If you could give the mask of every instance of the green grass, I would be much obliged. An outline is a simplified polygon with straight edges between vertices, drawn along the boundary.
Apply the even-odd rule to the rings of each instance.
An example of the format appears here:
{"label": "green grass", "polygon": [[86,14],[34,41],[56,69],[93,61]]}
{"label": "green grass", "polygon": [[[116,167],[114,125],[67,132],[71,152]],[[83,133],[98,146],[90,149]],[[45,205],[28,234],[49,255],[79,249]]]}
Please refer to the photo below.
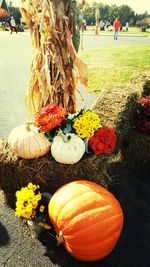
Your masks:
{"label": "green grass", "polygon": [[[119,32],[119,34],[128,34],[126,35],[130,34],[137,35],[150,36],[150,29],[147,29],[146,32],[142,32],[138,29],[140,28],[134,27],[129,27],[129,31],[128,32],[124,31]],[[87,26],[87,30],[86,33],[94,33],[95,31],[95,26]],[[99,33],[100,35],[103,34],[101,35],[106,34],[113,34],[113,30],[112,32],[105,30],[107,31],[100,31]],[[125,31],[125,26],[124,29]]]}
{"label": "green grass", "polygon": [[81,52],[79,56],[86,62],[89,69],[89,90],[94,91],[98,93],[105,85],[109,85],[117,83],[127,83],[130,79],[134,73],[140,73],[141,71],[148,70],[150,71],[150,45],[131,45],[129,46],[120,46],[114,47],[110,46],[106,47],[102,47]]}
{"label": "green grass", "polygon": [[131,34],[135,35],[138,34],[145,36],[150,36],[150,29],[147,29],[146,32],[142,32],[138,29],[140,28],[133,27],[129,28],[129,30],[130,31],[126,32],[121,31],[120,34],[128,34],[126,35]]}

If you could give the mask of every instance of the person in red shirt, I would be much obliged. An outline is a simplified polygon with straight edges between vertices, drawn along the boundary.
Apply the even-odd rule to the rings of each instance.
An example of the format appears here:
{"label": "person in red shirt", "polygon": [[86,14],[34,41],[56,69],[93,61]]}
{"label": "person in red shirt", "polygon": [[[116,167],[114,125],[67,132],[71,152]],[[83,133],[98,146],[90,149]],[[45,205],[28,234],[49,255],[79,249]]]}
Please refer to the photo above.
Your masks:
{"label": "person in red shirt", "polygon": [[115,20],[113,25],[115,33],[114,34],[114,39],[117,40],[118,38],[118,33],[120,29],[121,24],[119,20],[118,19],[117,17],[116,20]]}

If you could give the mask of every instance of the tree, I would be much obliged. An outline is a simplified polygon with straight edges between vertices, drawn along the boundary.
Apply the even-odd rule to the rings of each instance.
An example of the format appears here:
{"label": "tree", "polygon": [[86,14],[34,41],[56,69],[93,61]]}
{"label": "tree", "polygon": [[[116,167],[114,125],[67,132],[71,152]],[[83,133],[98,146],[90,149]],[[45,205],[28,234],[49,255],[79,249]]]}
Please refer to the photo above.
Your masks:
{"label": "tree", "polygon": [[113,23],[113,20],[114,22],[116,18],[119,17],[119,7],[116,5],[114,4],[110,6],[110,11],[109,18],[111,23]]}
{"label": "tree", "polygon": [[95,25],[95,12],[94,8],[90,7],[88,3],[86,5],[85,14],[84,12],[84,17],[86,21],[87,25]]}
{"label": "tree", "polygon": [[95,34],[98,34],[98,30],[99,24],[100,15],[99,8],[97,8],[95,12],[95,17],[96,23]]}
{"label": "tree", "polygon": [[95,13],[97,8],[99,9],[100,15],[100,20],[113,22],[118,16],[121,21],[122,25],[126,25],[124,24],[128,21],[130,24],[131,25],[135,25],[137,21],[138,19],[138,21],[148,17],[150,16],[146,10],[144,14],[135,14],[135,12],[127,5],[122,5],[118,7],[118,6],[114,4],[109,6],[110,5],[105,5],[107,4],[93,2],[91,5],[87,4],[86,3],[85,18],[88,26],[89,25],[94,25],[96,21],[95,20]]}
{"label": "tree", "polygon": [[98,5],[100,12],[100,16],[101,20],[106,21],[108,21],[110,17],[110,7],[111,6],[107,5],[101,3]]}
{"label": "tree", "polygon": [[21,13],[19,8],[17,7],[12,6],[12,2],[8,3],[11,5],[9,6],[8,6],[10,14],[10,16],[13,16],[16,22],[16,24],[20,24],[21,17]]}
{"label": "tree", "polygon": [[134,12],[128,5],[121,5],[119,8],[118,13],[119,11],[119,17],[122,25],[125,26],[126,22],[130,22],[129,23],[134,20],[135,13]]}

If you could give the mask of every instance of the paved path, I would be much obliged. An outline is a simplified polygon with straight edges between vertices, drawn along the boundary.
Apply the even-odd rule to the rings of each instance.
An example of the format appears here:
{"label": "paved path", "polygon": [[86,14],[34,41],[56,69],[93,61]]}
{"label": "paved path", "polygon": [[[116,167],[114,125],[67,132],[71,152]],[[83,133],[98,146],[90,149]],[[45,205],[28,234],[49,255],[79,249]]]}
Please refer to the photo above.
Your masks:
{"label": "paved path", "polygon": [[110,46],[128,45],[135,45],[150,44],[150,37],[146,37],[141,35],[136,36],[134,35],[119,35],[118,40],[114,40],[113,35],[114,34],[105,34],[107,35],[101,34],[97,35],[85,33],[83,36],[83,48],[86,49],[94,48],[102,46],[107,46],[112,45]]}
{"label": "paved path", "polygon": [[48,257],[44,256],[46,252],[46,248],[41,245],[40,241],[32,238],[29,234],[28,230],[24,224],[14,216],[14,211],[6,206],[6,205],[2,203],[2,196],[0,196],[0,252],[0,267],[51,267],[58,266],[49,261]]}

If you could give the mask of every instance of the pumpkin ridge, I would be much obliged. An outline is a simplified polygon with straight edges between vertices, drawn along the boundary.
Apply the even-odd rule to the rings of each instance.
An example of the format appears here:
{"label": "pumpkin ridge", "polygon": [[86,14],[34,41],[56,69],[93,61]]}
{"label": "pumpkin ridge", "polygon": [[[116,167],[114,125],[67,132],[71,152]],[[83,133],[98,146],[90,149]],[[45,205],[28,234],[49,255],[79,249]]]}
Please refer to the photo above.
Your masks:
{"label": "pumpkin ridge", "polygon": [[[66,225],[62,222],[61,217],[63,218],[64,209],[66,209],[66,206],[70,206],[72,201],[75,202],[75,199],[80,197],[82,198],[84,194],[88,194],[91,193],[91,198],[93,194],[93,193],[89,187],[89,191],[84,191],[82,194],[79,190],[79,194],[76,193],[76,194],[72,196],[71,194],[71,198],[68,200],[67,198],[65,202],[63,202],[58,212],[58,209],[57,212],[58,215],[56,221],[56,223],[59,229],[60,227],[63,232],[67,230],[63,228],[62,227],[59,223],[61,221],[64,226]],[[98,206],[97,208],[99,209],[100,207],[105,205],[105,208],[108,201],[106,202],[105,198],[104,197],[104,201],[103,203],[100,199],[100,197],[103,198],[103,195],[99,195],[99,192],[94,192],[94,196],[96,193],[99,198],[96,202],[97,202]],[[76,216],[76,214],[74,213],[72,213],[70,218],[67,218],[67,222],[69,220],[71,223],[71,220],[75,218]],[[80,210],[80,214],[82,211],[82,216],[85,209],[85,205],[81,208],[82,209],[78,208],[78,214]],[[88,213],[88,208],[94,205],[92,204],[94,203],[89,203],[86,207]],[[108,197],[110,197],[112,196],[108,194]],[[92,210],[96,210],[94,209],[96,208],[92,209]],[[84,209],[83,211],[81,210]]]}
{"label": "pumpkin ridge", "polygon": [[20,155],[22,155],[24,152],[24,146],[22,144],[24,140],[23,136],[22,139],[17,142],[17,151],[20,151]]}
{"label": "pumpkin ridge", "polygon": [[[83,221],[85,216],[86,218],[86,222],[88,222],[88,218],[92,217],[90,216],[92,215],[97,215],[98,217],[98,213],[99,211],[97,210],[104,211],[107,209],[108,206],[110,210],[111,206],[109,205],[107,205],[103,207],[101,206],[94,208],[93,208],[89,210],[85,210],[82,212],[82,216],[80,212],[80,214],[76,214],[76,215],[69,219],[71,225],[72,223],[74,226],[79,224],[79,221],[81,222],[80,218],[81,216]],[[71,227],[70,226],[66,227],[63,231],[67,231],[68,230],[66,229]],[[89,227],[92,226],[90,220],[89,223],[90,224]],[[74,221],[76,221],[76,225],[75,223]],[[93,207],[93,202],[92,205]],[[88,227],[87,225],[86,227]],[[93,211],[93,214],[92,213]],[[79,217],[79,220],[78,219]]]}
{"label": "pumpkin ridge", "polygon": [[[17,140],[17,152],[18,150],[19,156],[23,156],[21,155],[24,154],[24,146],[25,146],[24,142],[26,138],[24,135],[23,135],[21,139]],[[20,150],[21,152],[20,154],[19,152]]]}
{"label": "pumpkin ridge", "polygon": [[[115,213],[113,216],[109,217],[109,219],[107,219],[99,220],[99,221],[94,223],[94,226],[100,223],[101,224],[105,222],[107,222],[107,220],[110,221],[110,219],[115,218],[118,217],[118,213],[117,216]],[[90,224],[85,226],[86,230],[86,231],[91,230],[89,229],[93,227],[92,221],[88,223]],[[72,223],[75,229],[77,224],[78,225],[80,223],[81,225],[81,220],[80,222],[78,221],[77,222],[75,226],[74,221],[73,219],[70,223]],[[84,233],[85,229],[84,228],[80,230],[76,230],[78,234],[82,235],[81,234],[82,230]],[[63,231],[67,231],[67,227],[66,229],[62,229],[63,234],[65,237],[65,232]],[[101,206],[100,208],[92,209],[95,211],[99,209],[102,210]],[[104,212],[106,209],[106,205],[103,209]],[[80,216],[81,218],[81,214],[80,214],[75,217],[79,217]],[[89,217],[91,216],[91,212],[89,212]],[[86,221],[87,223],[88,219],[86,216]],[[111,207],[109,204],[108,206],[111,208]],[[88,212],[87,210],[86,213]],[[82,215],[83,217],[83,212]],[[84,217],[83,220],[84,222]]]}
{"label": "pumpkin ridge", "polygon": [[[73,201],[76,206],[76,199],[82,198],[81,199],[83,203],[83,194],[84,195],[91,194],[91,196],[89,196],[89,200],[93,195],[93,192],[91,190],[89,191],[79,192],[79,194],[72,195],[70,199],[66,199],[66,201],[62,203],[62,205],[57,213],[59,213],[59,217],[58,220],[61,220],[62,213],[64,212],[64,209],[68,209],[66,207],[71,205],[71,201],[72,203]],[[103,204],[98,202],[100,202],[100,197],[102,198],[102,196],[98,196],[100,195],[98,193],[94,193],[97,197],[98,198],[94,200],[96,201],[91,202],[91,199],[90,202],[85,204],[87,204],[86,207],[84,203],[83,207],[79,208],[78,209],[78,214],[80,210],[81,213],[83,209],[84,212],[86,208],[87,209],[91,208],[92,205],[93,207],[93,202],[95,202],[95,206],[97,203],[98,208],[99,208],[105,204],[106,204],[105,198]],[[76,212],[72,213],[70,218],[67,218],[67,220],[70,220],[76,216]],[[84,202],[85,203],[86,200]],[[58,221],[57,222],[58,224]]]}
{"label": "pumpkin ridge", "polygon": [[[73,255],[74,255],[78,258],[80,258],[83,260],[84,256],[86,258],[92,259],[94,256],[94,259],[98,258],[98,259],[103,257],[107,255],[112,251],[118,241],[118,240],[115,239],[116,231],[112,236],[108,236],[104,241],[103,239],[96,243],[90,244],[86,242],[86,252],[85,254],[84,244],[75,245],[74,243],[71,243],[71,246],[70,244],[67,240],[64,244],[64,245],[69,252]],[[117,236],[120,236],[121,232],[121,228],[120,230],[118,225],[119,232],[118,230],[117,232]],[[94,237],[93,240],[91,241],[94,241]],[[92,250],[92,255],[91,253]],[[81,258],[80,256],[81,253]],[[102,256],[103,254],[104,256]]]}
{"label": "pumpkin ridge", "polygon": [[67,248],[68,252],[77,259],[84,261],[95,261],[101,259],[102,259],[106,256],[112,251],[114,247],[102,253],[99,253],[101,252],[94,254],[96,253],[92,253],[92,255],[85,255],[85,254],[83,255],[81,251],[81,255],[79,254],[74,253],[70,250],[68,249],[70,248]]}
{"label": "pumpkin ridge", "polygon": [[[67,244],[69,243],[65,242],[65,246],[71,250],[71,251],[75,251],[76,254],[81,252],[83,256],[84,255],[86,256],[91,254],[90,253],[91,250],[94,250],[95,253],[93,255],[93,251],[92,252],[92,256],[95,255],[99,254],[99,252],[100,250],[102,254],[105,253],[106,253],[106,251],[111,249],[112,250],[116,244],[117,242],[114,237],[115,236],[109,237],[111,236],[107,237],[105,241],[100,241],[99,243],[89,244],[86,243],[86,249],[87,255],[86,253],[84,254],[85,250],[82,244],[81,247],[77,245],[78,246],[71,245],[70,247],[70,243],[68,246]],[[115,239],[115,243],[114,241]],[[113,242],[113,246],[112,244]]]}
{"label": "pumpkin ridge", "polygon": [[[102,235],[101,234],[100,232],[99,232],[101,236],[100,235],[101,241],[101,242],[105,242],[103,241],[107,239],[106,237],[107,235],[111,236],[114,235],[114,230],[116,234],[117,231],[118,233],[118,229],[121,233],[121,230],[119,230],[120,228],[120,223],[114,225],[113,226],[110,230],[110,232],[109,232],[105,235],[104,236],[104,231]],[[76,240],[78,241],[81,235],[81,234],[82,230],[81,232],[79,231],[77,232],[75,232],[74,236],[71,238],[70,239],[71,235],[70,236],[66,234],[66,236],[64,233],[64,237],[67,241],[67,243],[73,242],[72,241],[73,239],[75,245]],[[83,244],[81,243],[88,242],[86,243],[93,241],[89,239],[86,240],[85,238],[84,241],[82,239],[80,244],[83,248]],[[98,236],[97,232],[94,232],[96,233],[92,235],[92,237],[93,239]],[[113,219],[119,217],[121,216],[113,216]],[[101,225],[101,221],[97,222]],[[82,233],[83,236],[85,234],[83,233]],[[94,225],[94,227],[96,223],[97,224],[96,222]],[[84,229],[82,229],[83,231],[84,232]],[[98,229],[98,224],[97,227]],[[86,229],[85,232],[87,229],[86,227]]]}
{"label": "pumpkin ridge", "polygon": [[44,145],[45,147],[44,149],[43,147],[44,152],[46,148],[46,146],[42,139],[41,138],[39,143],[39,141],[34,134],[33,136],[32,136],[36,143],[36,147],[38,144],[38,149],[36,149],[36,152],[40,152],[40,147]]}
{"label": "pumpkin ridge", "polygon": [[[65,204],[63,201],[63,205],[60,207],[59,212],[57,212],[58,215],[56,221],[57,226],[58,224],[59,219],[60,221],[60,216],[63,211],[68,204],[73,201],[75,201],[75,198],[78,198],[79,196],[79,195],[77,195],[76,191],[74,196],[72,195],[71,194],[71,199],[67,200],[69,199],[66,199]],[[89,193],[93,193],[91,191],[87,191],[89,192],[86,191],[82,193],[79,193],[80,195],[81,196],[84,196],[82,195]],[[73,214],[72,216],[74,216]]]}

